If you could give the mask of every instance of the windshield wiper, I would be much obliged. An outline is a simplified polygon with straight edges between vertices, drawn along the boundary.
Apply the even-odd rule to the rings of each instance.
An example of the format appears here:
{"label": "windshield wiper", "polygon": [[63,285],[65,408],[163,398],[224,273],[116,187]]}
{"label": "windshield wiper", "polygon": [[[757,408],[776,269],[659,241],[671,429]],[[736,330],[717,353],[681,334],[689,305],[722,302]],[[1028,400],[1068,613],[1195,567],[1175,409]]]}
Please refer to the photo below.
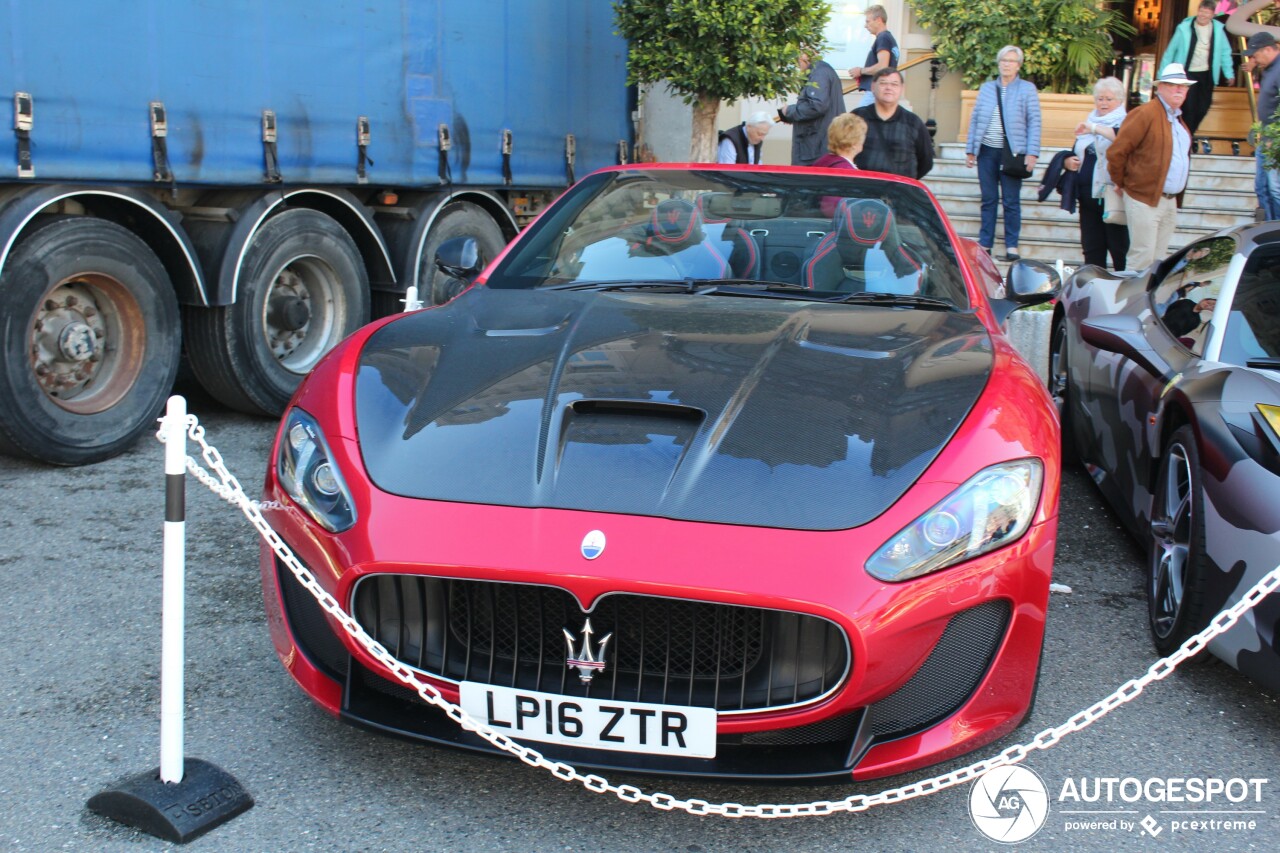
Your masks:
{"label": "windshield wiper", "polygon": [[741,278],[732,278],[730,279],[696,279],[696,283],[743,288],[759,288],[769,290],[785,290],[789,291],[802,290],[809,290],[805,286],[794,283],[771,280],[764,280]]}
{"label": "windshield wiper", "polygon": [[948,311],[959,310],[955,304],[949,301],[926,296],[896,294],[881,292],[858,292],[838,296],[827,301],[833,302],[892,307],[904,307],[925,310],[941,310]]}
{"label": "windshield wiper", "polygon": [[604,291],[634,289],[652,289],[663,288],[688,291],[692,291],[693,287],[691,278],[679,281],[667,279],[657,280],[588,281],[577,281],[541,287],[537,289],[547,291],[562,290],[603,292]]}
{"label": "windshield wiper", "polygon": [[669,280],[577,281],[541,287],[540,290],[570,290],[599,292],[632,289],[668,289],[701,295],[723,294],[748,296],[767,295],[774,291],[808,291],[804,286],[792,283],[752,279],[718,279],[689,277],[679,281]]}
{"label": "windshield wiper", "polygon": [[1267,369],[1280,369],[1280,358],[1276,357],[1260,357],[1258,358],[1249,358],[1246,363],[1248,367],[1252,368]]}

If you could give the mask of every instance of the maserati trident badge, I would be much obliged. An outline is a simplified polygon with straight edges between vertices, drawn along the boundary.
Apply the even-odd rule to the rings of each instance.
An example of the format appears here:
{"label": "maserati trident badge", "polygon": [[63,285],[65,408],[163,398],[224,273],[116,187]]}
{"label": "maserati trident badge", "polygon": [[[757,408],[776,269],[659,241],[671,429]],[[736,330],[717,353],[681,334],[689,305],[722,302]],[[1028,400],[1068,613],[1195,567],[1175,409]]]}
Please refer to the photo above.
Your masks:
{"label": "maserati trident badge", "polygon": [[605,668],[604,656],[606,647],[612,637],[611,633],[604,636],[593,651],[592,638],[593,631],[589,619],[587,619],[582,630],[582,641],[581,648],[576,650],[574,636],[566,629],[562,629],[567,641],[568,649],[566,664],[571,669],[577,669],[582,683],[589,684],[597,672],[602,672]]}
{"label": "maserati trident badge", "polygon": [[592,530],[585,535],[580,546],[580,550],[583,557],[589,560],[593,560],[600,556],[604,550],[606,542],[605,534],[599,530]]}

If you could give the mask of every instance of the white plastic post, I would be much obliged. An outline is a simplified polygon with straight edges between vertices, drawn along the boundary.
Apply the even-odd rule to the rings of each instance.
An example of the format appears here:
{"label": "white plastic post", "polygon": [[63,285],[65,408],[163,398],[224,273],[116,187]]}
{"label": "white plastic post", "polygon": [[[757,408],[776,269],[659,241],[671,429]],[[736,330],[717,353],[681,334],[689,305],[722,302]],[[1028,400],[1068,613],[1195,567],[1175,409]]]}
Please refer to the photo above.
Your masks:
{"label": "white plastic post", "polygon": [[165,784],[182,782],[184,759],[184,629],[185,473],[187,421],[185,398],[171,395],[168,402],[164,426],[166,437],[165,447],[166,501],[163,546],[163,581],[160,778]]}
{"label": "white plastic post", "polygon": [[405,304],[404,312],[411,312],[419,310],[423,307],[423,303],[418,296],[418,289],[416,285],[410,285],[406,290],[405,299],[401,300]]}

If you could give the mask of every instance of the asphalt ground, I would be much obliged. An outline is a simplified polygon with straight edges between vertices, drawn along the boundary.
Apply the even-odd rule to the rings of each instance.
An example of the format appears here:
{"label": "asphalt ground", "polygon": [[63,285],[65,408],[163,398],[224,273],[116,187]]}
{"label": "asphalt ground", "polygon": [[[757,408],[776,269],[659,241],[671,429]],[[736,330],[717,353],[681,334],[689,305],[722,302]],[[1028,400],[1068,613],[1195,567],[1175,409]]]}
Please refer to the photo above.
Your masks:
{"label": "asphalt ground", "polygon": [[[190,479],[187,488],[186,754],[212,762],[235,776],[257,801],[255,807],[183,847],[193,851],[688,851],[985,850],[1001,847],[980,834],[969,817],[969,785],[863,813],[773,821],[737,820],[663,812],[585,791],[516,762],[405,743],[346,726],[321,712],[289,679],[270,646],[260,594],[255,533],[239,512]],[[163,446],[146,436],[132,452],[97,466],[62,470],[0,458],[0,569],[5,573],[0,723],[0,850],[151,851],[173,846],[88,811],[86,800],[122,777],[156,768],[159,762]],[[1049,789],[1050,813],[1041,832],[1019,846],[1028,850],[1274,850],[1280,812],[1280,701],[1220,663],[1190,664],[1098,722],[1027,761]],[[937,769],[954,769],[1055,726],[1145,670],[1154,658],[1147,634],[1141,556],[1082,471],[1069,470],[1064,479],[1055,580],[1073,590],[1052,595],[1040,693],[1031,721],[1005,741]],[[1071,802],[1060,797],[1069,784],[1090,792],[1106,779],[1265,779],[1257,801],[1197,803],[1160,801]],[[817,787],[764,787],[632,777],[611,780],[713,802],[793,803],[873,793],[934,775],[924,772],[872,783]],[[225,413],[194,393],[190,405],[231,468],[253,495],[263,473],[274,423]],[[1192,828],[1191,821],[1245,821],[1245,828]],[[1144,834],[1138,821],[1152,816],[1157,835]]]}

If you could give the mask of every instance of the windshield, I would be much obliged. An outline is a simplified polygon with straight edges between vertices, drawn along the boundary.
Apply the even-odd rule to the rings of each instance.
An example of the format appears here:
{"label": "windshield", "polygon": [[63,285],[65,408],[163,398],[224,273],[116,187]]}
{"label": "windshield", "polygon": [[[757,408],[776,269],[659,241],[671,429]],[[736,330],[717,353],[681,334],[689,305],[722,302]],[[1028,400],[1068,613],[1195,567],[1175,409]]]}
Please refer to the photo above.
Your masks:
{"label": "windshield", "polygon": [[1237,285],[1224,332],[1220,356],[1221,361],[1242,365],[1250,362],[1280,359],[1280,246],[1269,245],[1258,247],[1251,253]]}
{"label": "windshield", "polygon": [[593,174],[569,192],[523,236],[485,283],[492,288],[617,289],[618,285],[688,290],[692,293],[834,299],[863,293],[926,298],[961,308],[970,307],[955,252],[932,199],[920,187],[864,176],[812,175],[756,169],[637,169]]}

